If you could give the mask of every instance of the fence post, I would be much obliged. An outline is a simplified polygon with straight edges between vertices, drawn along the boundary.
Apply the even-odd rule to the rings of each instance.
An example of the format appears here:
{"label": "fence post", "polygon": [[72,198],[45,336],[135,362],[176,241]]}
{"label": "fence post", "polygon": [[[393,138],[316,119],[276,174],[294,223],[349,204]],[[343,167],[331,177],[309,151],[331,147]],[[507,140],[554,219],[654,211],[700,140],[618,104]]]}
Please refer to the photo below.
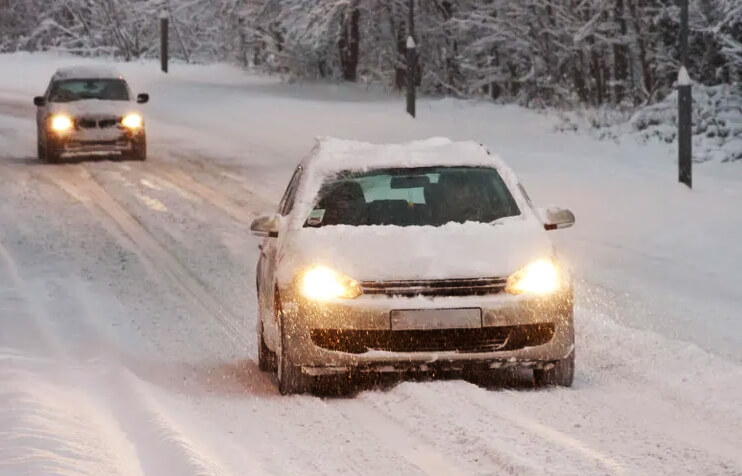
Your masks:
{"label": "fence post", "polygon": [[414,39],[410,36],[407,40],[407,74],[406,72],[407,80],[407,111],[414,119],[416,116],[416,73],[415,69],[416,55],[416,45]]}
{"label": "fence post", "polygon": [[678,155],[679,181],[692,189],[692,82],[687,70],[688,56],[689,12],[689,0],[680,0],[681,4],[680,49],[681,67],[678,76]]}
{"label": "fence post", "polygon": [[409,0],[408,7],[408,25],[407,29],[408,35],[406,45],[406,52],[407,70],[406,74],[407,84],[407,111],[414,119],[416,116],[416,100],[417,62],[417,46],[414,37],[415,18],[414,9],[414,0]]}
{"label": "fence post", "polygon": [[161,44],[160,50],[161,56],[161,68],[164,73],[168,73],[169,53],[169,17],[167,12],[163,11],[160,17],[160,22]]}

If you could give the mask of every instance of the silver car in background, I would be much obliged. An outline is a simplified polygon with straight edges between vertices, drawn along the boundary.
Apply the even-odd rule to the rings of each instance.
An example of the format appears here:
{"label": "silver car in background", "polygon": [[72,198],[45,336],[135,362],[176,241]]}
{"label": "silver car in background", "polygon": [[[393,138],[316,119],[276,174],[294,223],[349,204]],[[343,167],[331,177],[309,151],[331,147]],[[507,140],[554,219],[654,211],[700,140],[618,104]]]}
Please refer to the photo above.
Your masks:
{"label": "silver car in background", "polygon": [[360,372],[406,372],[456,369],[489,373],[513,366],[532,369],[536,385],[572,385],[575,364],[572,289],[570,275],[557,257],[546,231],[572,226],[575,216],[566,209],[535,209],[511,169],[477,143],[434,139],[398,145],[377,145],[322,138],[310,156],[297,167],[276,214],[260,217],[252,225],[253,234],[264,238],[257,270],[259,365],[263,371],[276,371],[281,394],[312,391],[317,380],[329,375],[347,375]]}
{"label": "silver car in background", "polygon": [[100,155],[118,155],[134,160],[147,160],[147,146],[144,119],[136,105],[149,102],[149,94],[139,94],[134,101],[127,82],[115,69],[104,66],[79,66],[59,69],[53,76],[44,95],[34,98],[36,109],[38,159],[52,163],[71,156]]}

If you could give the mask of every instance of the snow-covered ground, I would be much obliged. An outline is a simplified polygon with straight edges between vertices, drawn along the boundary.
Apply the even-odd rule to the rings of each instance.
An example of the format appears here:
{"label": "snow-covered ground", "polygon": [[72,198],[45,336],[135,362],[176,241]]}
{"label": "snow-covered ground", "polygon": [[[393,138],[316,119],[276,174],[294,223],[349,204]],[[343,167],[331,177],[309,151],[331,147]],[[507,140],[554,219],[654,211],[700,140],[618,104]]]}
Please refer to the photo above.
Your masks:
{"label": "snow-covered ground", "polygon": [[[347,85],[290,85],[223,66],[173,66],[170,76],[160,75],[154,63],[120,65],[137,91],[153,94],[146,108],[151,156],[147,163],[100,161],[51,166],[36,162],[32,96],[42,93],[54,68],[77,61],[50,56],[0,56],[0,475],[492,474],[742,474],[742,213],[742,166],[710,163],[697,167],[694,191],[677,185],[673,146],[627,141],[607,142],[555,131],[556,119],[517,108],[451,101],[422,101],[415,122],[404,115],[402,100]],[[553,235],[577,277],[577,378],[573,389],[535,391],[526,375],[504,375],[501,384],[488,388],[460,380],[389,383],[346,398],[282,397],[256,364],[254,278],[258,242],[247,233],[251,218],[274,207],[290,172],[319,134],[386,143],[435,136],[480,140],[510,163],[538,203],[570,207],[578,217],[577,227]]]}

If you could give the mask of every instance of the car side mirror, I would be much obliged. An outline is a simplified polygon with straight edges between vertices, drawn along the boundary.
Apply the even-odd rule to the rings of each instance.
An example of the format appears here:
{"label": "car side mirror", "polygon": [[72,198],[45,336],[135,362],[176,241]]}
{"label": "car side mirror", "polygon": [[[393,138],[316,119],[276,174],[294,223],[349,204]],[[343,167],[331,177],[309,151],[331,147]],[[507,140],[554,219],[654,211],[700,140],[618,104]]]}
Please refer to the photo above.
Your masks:
{"label": "car side mirror", "polygon": [[574,225],[575,221],[575,216],[570,210],[557,207],[549,207],[547,208],[542,208],[537,210],[539,217],[544,224],[544,228],[548,231],[568,228]]}
{"label": "car side mirror", "polygon": [[253,235],[260,237],[268,237],[273,238],[278,237],[279,230],[280,216],[278,215],[266,215],[258,218],[253,221],[250,228]]}
{"label": "car side mirror", "polygon": [[33,102],[36,107],[42,107],[46,105],[46,100],[45,98],[41,96],[36,96],[38,97],[34,97]]}
{"label": "car side mirror", "polygon": [[140,104],[144,104],[148,103],[150,98],[149,95],[150,94],[144,93],[137,95],[137,103]]}

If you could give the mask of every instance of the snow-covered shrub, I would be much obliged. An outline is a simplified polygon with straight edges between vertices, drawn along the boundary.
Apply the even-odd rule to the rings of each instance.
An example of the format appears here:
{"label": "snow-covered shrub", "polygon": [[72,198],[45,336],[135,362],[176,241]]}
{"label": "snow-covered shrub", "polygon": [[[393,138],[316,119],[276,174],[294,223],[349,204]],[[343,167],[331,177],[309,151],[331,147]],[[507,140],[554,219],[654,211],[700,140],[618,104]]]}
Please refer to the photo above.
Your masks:
{"label": "snow-covered shrub", "polygon": [[[724,162],[742,160],[742,84],[724,84],[716,86],[694,85],[693,90],[693,157],[696,162],[703,162],[712,160]],[[596,136],[603,139],[616,139],[620,137],[632,137],[643,142],[654,140],[672,144],[677,141],[678,101],[677,91],[673,91],[660,102],[634,110],[605,107],[561,113],[561,122],[556,128],[561,131],[571,131],[588,129]]]}

